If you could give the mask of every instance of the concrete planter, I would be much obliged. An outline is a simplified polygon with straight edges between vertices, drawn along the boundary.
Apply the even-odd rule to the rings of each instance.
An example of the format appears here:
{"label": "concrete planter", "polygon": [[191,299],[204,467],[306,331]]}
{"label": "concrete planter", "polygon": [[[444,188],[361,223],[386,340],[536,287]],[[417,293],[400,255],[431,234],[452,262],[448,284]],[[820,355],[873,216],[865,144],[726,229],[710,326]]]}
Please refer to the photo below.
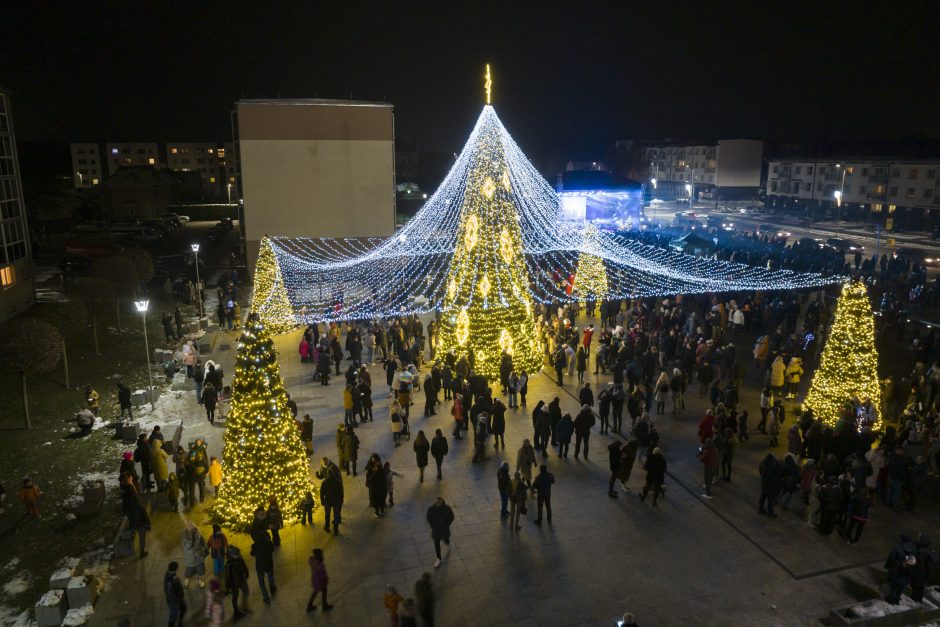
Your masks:
{"label": "concrete planter", "polygon": [[70,608],[79,608],[86,605],[93,605],[98,595],[98,587],[96,582],[93,578],[85,576],[72,577],[65,592],[67,592],[68,604]]}
{"label": "concrete planter", "polygon": [[34,608],[35,619],[38,627],[55,627],[61,624],[68,610],[68,604],[65,590],[57,589],[46,592]]}
{"label": "concrete planter", "polygon": [[132,443],[136,442],[139,432],[139,424],[135,422],[130,423],[122,423],[118,428],[118,435],[124,443]]}
{"label": "concrete planter", "polygon": [[935,616],[940,613],[937,606],[930,602],[918,603],[906,596],[902,596],[900,603],[892,606],[882,599],[875,599],[843,607],[832,609],[829,617],[831,625],[861,627],[903,627],[916,624]]}

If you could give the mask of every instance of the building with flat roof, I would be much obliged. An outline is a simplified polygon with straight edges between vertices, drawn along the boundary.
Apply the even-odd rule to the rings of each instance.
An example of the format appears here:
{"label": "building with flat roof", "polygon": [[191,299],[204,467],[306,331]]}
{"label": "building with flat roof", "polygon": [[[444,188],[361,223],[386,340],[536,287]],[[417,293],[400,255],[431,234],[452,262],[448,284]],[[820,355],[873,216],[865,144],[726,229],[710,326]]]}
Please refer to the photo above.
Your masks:
{"label": "building with flat roof", "polygon": [[241,217],[249,267],[253,266],[261,238],[266,235],[292,237],[337,238],[386,237],[395,233],[395,182],[394,113],[391,103],[312,99],[274,99],[270,100],[241,100],[236,103],[235,120],[238,165],[244,209]]}
{"label": "building with flat roof", "polygon": [[35,292],[28,227],[22,193],[22,187],[11,105],[10,93],[0,87],[0,323],[20,313],[35,302]]}
{"label": "building with flat roof", "polygon": [[646,182],[650,183],[653,198],[674,199],[688,198],[691,192],[698,199],[735,200],[756,199],[760,188],[763,156],[763,141],[746,139],[726,139],[715,142],[669,142],[640,144],[636,158],[640,160],[640,169]]}
{"label": "building with flat roof", "polygon": [[815,212],[821,210],[829,212],[840,208],[842,218],[872,220],[885,225],[890,231],[898,221],[911,228],[932,228],[940,216],[940,159],[918,161],[905,159],[835,156],[827,159],[809,158],[791,158],[770,160],[768,164],[765,205],[770,208]]}

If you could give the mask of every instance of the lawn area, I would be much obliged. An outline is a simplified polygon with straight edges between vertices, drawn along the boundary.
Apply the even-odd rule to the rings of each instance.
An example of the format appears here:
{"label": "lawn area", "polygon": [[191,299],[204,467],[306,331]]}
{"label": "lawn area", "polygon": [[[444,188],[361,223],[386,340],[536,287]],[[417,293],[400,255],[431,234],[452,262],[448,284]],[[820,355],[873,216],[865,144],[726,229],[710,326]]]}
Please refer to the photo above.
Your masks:
{"label": "lawn area", "polygon": [[[101,355],[95,355],[90,323],[87,330],[67,339],[72,388],[65,389],[63,366],[43,376],[27,379],[33,429],[24,431],[19,374],[0,371],[0,435],[0,481],[7,491],[6,513],[0,517],[0,555],[5,556],[0,568],[0,624],[5,624],[10,611],[31,607],[48,588],[48,578],[63,557],[80,555],[98,542],[111,543],[122,518],[116,487],[121,452],[134,448],[114,439],[114,429],[100,428],[84,439],[67,438],[74,424],[65,421],[84,406],[84,387],[91,384],[100,394],[100,417],[108,424],[118,417],[116,374],[133,390],[147,386],[146,362],[140,315],[133,311],[132,302],[122,308],[123,331],[118,331],[114,307],[106,307],[99,317],[98,330]],[[80,494],[82,481],[90,475],[105,478],[109,496],[100,515],[80,520],[70,529],[66,523],[66,500]],[[29,475],[43,492],[40,520],[28,520],[18,496],[22,478]],[[152,293],[147,322],[150,348],[165,346],[159,318],[164,309],[172,311],[170,303],[160,303],[163,294]],[[161,369],[155,364],[154,381],[157,386],[165,380]],[[41,302],[25,315],[34,316],[44,306]]]}

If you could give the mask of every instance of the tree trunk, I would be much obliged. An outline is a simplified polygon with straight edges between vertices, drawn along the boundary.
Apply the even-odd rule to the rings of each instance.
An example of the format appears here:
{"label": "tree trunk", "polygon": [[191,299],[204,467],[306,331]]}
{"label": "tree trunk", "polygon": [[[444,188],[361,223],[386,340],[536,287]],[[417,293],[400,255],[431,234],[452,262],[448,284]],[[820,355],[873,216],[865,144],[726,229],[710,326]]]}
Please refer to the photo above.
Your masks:
{"label": "tree trunk", "polygon": [[25,371],[21,372],[22,390],[23,405],[25,421],[25,428],[30,431],[31,428],[31,422],[29,413],[27,385],[27,375]]}
{"label": "tree trunk", "polygon": [[121,303],[119,299],[116,299],[115,304],[116,302],[116,311],[117,325],[118,331],[123,331],[121,323],[121,319],[120,308]]}
{"label": "tree trunk", "polygon": [[101,354],[99,349],[97,328],[96,311],[93,310],[92,313],[93,329],[93,333],[94,345],[96,355],[100,356]]}
{"label": "tree trunk", "polygon": [[70,384],[69,369],[67,351],[67,343],[63,335],[62,344],[62,348],[64,369],[65,387],[66,389],[70,388]]}

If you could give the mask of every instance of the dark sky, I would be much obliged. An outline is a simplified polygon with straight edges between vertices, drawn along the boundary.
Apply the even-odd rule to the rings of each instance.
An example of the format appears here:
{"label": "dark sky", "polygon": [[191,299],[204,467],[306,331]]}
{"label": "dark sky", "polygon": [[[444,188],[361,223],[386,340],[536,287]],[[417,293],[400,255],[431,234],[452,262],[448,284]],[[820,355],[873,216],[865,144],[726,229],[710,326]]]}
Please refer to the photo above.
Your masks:
{"label": "dark sky", "polygon": [[875,4],[863,2],[521,2],[303,2],[288,9],[284,2],[5,2],[0,19],[0,84],[14,91],[14,111],[21,140],[212,140],[229,138],[229,111],[238,97],[327,97],[389,100],[395,105],[398,137],[457,150],[481,107],[483,64],[489,60],[495,72],[494,103],[501,118],[523,148],[553,146],[577,151],[605,146],[617,138],[759,137],[800,140],[940,136],[940,45],[936,4],[900,1]]}

